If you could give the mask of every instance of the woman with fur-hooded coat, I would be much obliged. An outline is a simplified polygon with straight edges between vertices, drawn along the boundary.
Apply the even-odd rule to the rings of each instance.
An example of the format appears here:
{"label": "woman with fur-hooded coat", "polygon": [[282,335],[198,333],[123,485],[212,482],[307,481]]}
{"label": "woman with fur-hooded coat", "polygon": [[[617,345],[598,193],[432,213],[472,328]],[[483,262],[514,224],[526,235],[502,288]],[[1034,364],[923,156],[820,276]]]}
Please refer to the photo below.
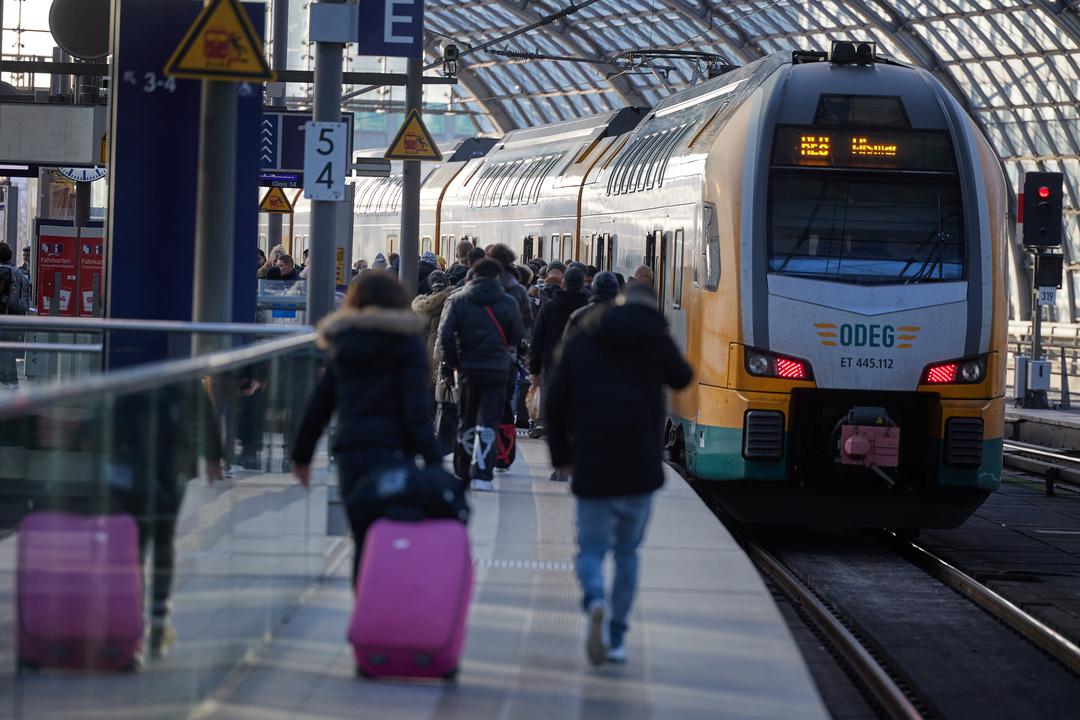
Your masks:
{"label": "woman with fur-hooded coat", "polygon": [[[352,284],[341,309],[324,319],[318,326],[318,344],[327,350],[327,369],[310,400],[292,452],[294,474],[306,486],[310,475],[310,463],[319,437],[336,410],[338,419],[332,445],[339,469],[339,489],[348,512],[350,498],[361,483],[386,467],[412,463],[416,455],[422,456],[426,465],[440,465],[443,457],[433,432],[433,414],[430,386],[429,363],[423,333],[425,323],[410,310],[404,286],[390,273],[372,272],[361,274]],[[356,549],[354,562],[359,562],[362,540],[367,529],[349,512]]]}
{"label": "woman with fur-hooded coat", "polygon": [[432,291],[430,294],[420,295],[413,299],[411,307],[413,311],[425,324],[425,331],[428,353],[428,358],[432,365],[431,378],[433,385],[437,386],[439,381],[438,370],[441,364],[441,357],[437,357],[438,347],[438,331],[442,313],[448,298],[460,289],[449,284],[446,274],[441,271],[434,271],[429,277]]}

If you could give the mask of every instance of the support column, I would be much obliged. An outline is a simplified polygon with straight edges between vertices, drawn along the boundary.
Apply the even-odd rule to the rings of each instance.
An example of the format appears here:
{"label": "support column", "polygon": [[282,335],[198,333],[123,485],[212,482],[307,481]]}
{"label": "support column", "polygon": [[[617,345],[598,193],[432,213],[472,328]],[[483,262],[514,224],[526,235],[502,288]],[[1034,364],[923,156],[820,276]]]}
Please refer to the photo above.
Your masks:
{"label": "support column", "polygon": [[[408,160],[403,162],[403,191],[401,207],[399,277],[406,287],[410,297],[416,294],[418,288],[419,222],[420,189],[421,181],[421,162],[417,160]],[[413,110],[422,111],[422,58],[409,58],[407,62],[406,104],[405,111],[406,117]]]}
{"label": "support column", "polygon": [[[289,0],[273,0],[272,9],[273,37],[272,69],[278,71],[287,69],[288,29]],[[283,216],[276,213],[268,213],[268,237],[269,249],[282,243]],[[287,103],[284,93],[279,97],[271,98],[271,106],[285,108]]]}
{"label": "support column", "polygon": [[[192,321],[197,322],[230,322],[232,318],[232,281],[233,277],[236,176],[237,96],[235,83],[203,80],[201,91],[199,161],[197,178]],[[227,339],[220,336],[196,336],[193,342],[193,353],[197,355],[220,349]]]}
{"label": "support column", "polygon": [[[311,223],[310,252],[307,281],[307,323],[314,325],[333,310],[333,302],[335,283],[335,237],[338,202],[311,200]],[[314,97],[313,120],[317,122],[340,122],[343,70],[343,57],[344,43],[317,42],[314,76]],[[344,0],[320,0],[324,3],[340,3]]]}

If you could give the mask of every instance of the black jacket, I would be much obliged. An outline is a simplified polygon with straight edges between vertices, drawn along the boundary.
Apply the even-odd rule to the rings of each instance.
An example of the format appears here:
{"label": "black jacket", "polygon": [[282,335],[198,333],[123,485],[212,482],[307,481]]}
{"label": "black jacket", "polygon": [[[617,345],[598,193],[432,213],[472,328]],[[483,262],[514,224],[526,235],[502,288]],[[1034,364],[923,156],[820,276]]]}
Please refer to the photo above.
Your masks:
{"label": "black jacket", "polygon": [[560,289],[555,292],[551,300],[542,306],[533,329],[532,350],[529,360],[529,372],[535,376],[551,370],[553,357],[562,337],[566,325],[572,313],[585,305],[589,296],[583,292],[570,292]]}
{"label": "black jacket", "polygon": [[430,293],[430,287],[428,283],[428,277],[433,271],[437,269],[437,265],[424,261],[420,261],[418,267],[418,294],[425,295]]}
{"label": "black jacket", "polygon": [[422,321],[409,310],[342,308],[319,323],[319,345],[328,349],[328,367],[308,405],[291,457],[298,464],[309,464],[319,437],[335,409],[339,418],[332,448],[336,451],[379,449],[400,450],[408,456],[421,455],[428,465],[441,463],[441,453],[434,435],[429,369]]}
{"label": "black jacket", "polygon": [[[476,278],[468,283],[464,289],[450,297],[444,308],[439,330],[439,345],[443,354],[443,362],[453,368],[510,373],[512,352],[521,341],[523,334],[523,323],[517,303],[504,292],[498,278]],[[506,339],[505,344],[485,307],[490,308],[502,329]]]}
{"label": "black jacket", "polygon": [[450,285],[457,286],[464,283],[468,272],[468,268],[466,265],[459,263],[454,263],[447,271],[448,281]]}
{"label": "black jacket", "polygon": [[636,301],[631,295],[599,313],[588,313],[579,330],[570,336],[546,386],[544,416],[547,422],[547,438],[554,466],[573,465],[572,493],[586,497],[607,497],[642,494],[654,491],[663,485],[662,454],[666,416],[663,385],[679,389],[689,384],[693,372],[668,335],[664,319],[649,300]]}
{"label": "black jacket", "polygon": [[[523,337],[527,338],[531,337],[534,318],[531,300],[525,287],[521,285],[514,270],[505,268],[500,279],[503,288],[507,295],[517,302],[518,307],[523,323]],[[511,345],[516,348],[518,344]]]}

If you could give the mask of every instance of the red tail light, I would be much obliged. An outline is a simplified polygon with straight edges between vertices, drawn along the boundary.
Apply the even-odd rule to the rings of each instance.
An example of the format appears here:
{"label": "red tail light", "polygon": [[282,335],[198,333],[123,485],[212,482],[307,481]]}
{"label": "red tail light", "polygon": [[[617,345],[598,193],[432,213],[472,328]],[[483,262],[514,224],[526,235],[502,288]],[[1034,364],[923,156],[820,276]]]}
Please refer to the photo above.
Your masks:
{"label": "red tail light", "polygon": [[746,370],[752,375],[760,377],[770,377],[791,380],[813,380],[814,376],[812,368],[808,362],[753,348],[746,348],[744,359]]}
{"label": "red tail light", "polygon": [[944,363],[928,367],[925,376],[925,382],[929,384],[943,384],[952,383],[956,380],[956,376],[958,365],[955,363]]}
{"label": "red tail light", "polygon": [[777,374],[780,378],[789,379],[807,379],[808,373],[806,364],[800,361],[778,356],[776,359],[776,368]]}

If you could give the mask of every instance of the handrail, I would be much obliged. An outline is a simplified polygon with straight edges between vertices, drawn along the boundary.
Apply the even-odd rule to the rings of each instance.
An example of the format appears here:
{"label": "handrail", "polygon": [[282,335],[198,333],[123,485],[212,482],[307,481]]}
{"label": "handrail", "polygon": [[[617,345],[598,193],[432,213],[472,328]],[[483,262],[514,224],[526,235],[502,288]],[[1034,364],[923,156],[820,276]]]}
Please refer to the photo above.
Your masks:
{"label": "handrail", "polygon": [[197,379],[261,361],[313,344],[317,335],[313,331],[288,337],[260,342],[243,348],[196,357],[150,364],[100,375],[79,377],[46,386],[21,390],[0,399],[0,420],[11,419],[36,411],[54,403],[76,398],[81,402],[112,395],[124,395],[170,384]]}
{"label": "handrail", "polygon": [[0,351],[37,351],[49,353],[94,354],[99,354],[103,352],[103,345],[99,343],[94,344],[54,343],[17,342],[1,341],[0,346]]}
{"label": "handrail", "polygon": [[94,332],[103,331],[126,332],[147,332],[193,334],[272,336],[293,334],[313,329],[309,326],[285,325],[272,325],[257,323],[218,323],[152,320],[77,318],[27,315],[23,316],[0,315],[0,328],[9,327],[24,329],[63,332]]}

